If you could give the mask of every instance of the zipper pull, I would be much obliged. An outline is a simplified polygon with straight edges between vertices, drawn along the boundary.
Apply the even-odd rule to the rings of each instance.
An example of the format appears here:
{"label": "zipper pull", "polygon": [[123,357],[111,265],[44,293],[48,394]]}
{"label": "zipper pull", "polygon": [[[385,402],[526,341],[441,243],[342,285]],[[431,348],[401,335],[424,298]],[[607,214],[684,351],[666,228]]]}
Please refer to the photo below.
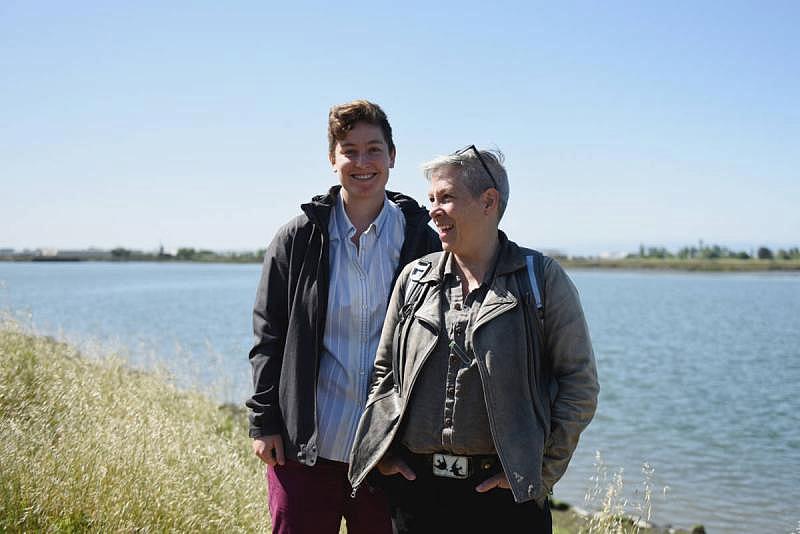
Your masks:
{"label": "zipper pull", "polygon": [[356,495],[357,492],[360,487],[360,484],[359,484],[355,486],[354,486],[350,496],[351,499],[355,499]]}

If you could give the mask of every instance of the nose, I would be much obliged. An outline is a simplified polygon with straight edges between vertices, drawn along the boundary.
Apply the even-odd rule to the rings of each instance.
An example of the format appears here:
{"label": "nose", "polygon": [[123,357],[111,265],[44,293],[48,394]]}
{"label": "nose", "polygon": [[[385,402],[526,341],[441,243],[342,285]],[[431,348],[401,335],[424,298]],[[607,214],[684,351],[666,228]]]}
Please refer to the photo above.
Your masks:
{"label": "nose", "polygon": [[435,200],[430,202],[429,212],[429,216],[433,219],[441,214],[441,207]]}
{"label": "nose", "polygon": [[366,153],[362,152],[359,152],[355,158],[355,162],[357,166],[362,167],[366,165],[370,160],[370,155]]}

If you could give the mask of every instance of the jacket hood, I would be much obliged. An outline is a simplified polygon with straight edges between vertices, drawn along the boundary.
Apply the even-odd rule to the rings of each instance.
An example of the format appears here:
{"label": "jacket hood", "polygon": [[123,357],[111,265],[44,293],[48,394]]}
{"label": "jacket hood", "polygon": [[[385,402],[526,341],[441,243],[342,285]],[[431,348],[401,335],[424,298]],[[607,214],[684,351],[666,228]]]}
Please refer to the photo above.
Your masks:
{"label": "jacket hood", "polygon": [[[313,197],[310,202],[301,205],[301,209],[312,222],[326,229],[329,222],[330,212],[336,201],[341,189],[341,185],[336,185],[331,187],[327,193]],[[426,224],[430,219],[428,212],[425,208],[418,204],[413,198],[398,192],[386,190],[386,194],[389,200],[393,202],[399,206],[406,220],[407,224],[415,225],[422,224]]]}

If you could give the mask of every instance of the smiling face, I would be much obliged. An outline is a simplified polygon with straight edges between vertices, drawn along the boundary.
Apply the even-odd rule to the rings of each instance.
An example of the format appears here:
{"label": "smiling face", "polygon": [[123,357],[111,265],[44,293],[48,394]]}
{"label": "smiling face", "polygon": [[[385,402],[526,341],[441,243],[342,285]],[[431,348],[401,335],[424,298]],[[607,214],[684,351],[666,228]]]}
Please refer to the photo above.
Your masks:
{"label": "smiling face", "polygon": [[472,257],[481,251],[497,233],[496,210],[491,208],[496,199],[487,191],[475,198],[460,179],[459,169],[454,167],[442,167],[431,175],[429,192],[430,214],[442,243],[443,250],[449,251],[462,258]]}
{"label": "smiling face", "polygon": [[342,194],[346,202],[375,201],[382,200],[385,193],[385,187],[388,181],[389,171],[394,165],[395,153],[391,153],[380,127],[360,121],[349,131],[344,139],[336,142],[331,160],[334,170],[338,175],[343,189]]}

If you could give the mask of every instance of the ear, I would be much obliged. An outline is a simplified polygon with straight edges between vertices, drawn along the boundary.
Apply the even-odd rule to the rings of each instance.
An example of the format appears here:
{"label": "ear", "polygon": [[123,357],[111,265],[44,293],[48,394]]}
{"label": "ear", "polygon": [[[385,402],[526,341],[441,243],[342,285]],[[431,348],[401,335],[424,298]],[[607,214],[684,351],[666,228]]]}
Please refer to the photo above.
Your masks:
{"label": "ear", "polygon": [[389,168],[394,168],[396,153],[396,149],[390,153],[389,164]]}
{"label": "ear", "polygon": [[482,201],[484,208],[488,215],[488,211],[493,209],[497,210],[499,206],[499,193],[495,188],[490,188],[485,191],[482,195]]}

